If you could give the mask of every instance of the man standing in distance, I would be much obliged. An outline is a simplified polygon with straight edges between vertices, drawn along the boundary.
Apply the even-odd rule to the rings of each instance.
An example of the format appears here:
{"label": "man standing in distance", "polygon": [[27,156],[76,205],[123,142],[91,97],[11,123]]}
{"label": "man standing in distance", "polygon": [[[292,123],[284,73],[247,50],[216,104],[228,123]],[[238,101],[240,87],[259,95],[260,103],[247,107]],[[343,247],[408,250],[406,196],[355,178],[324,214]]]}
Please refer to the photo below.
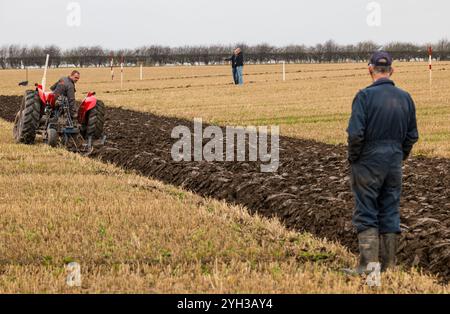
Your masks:
{"label": "man standing in distance", "polygon": [[238,85],[242,85],[243,83],[243,67],[244,63],[243,54],[240,48],[236,48],[234,51],[233,55],[229,58],[225,59],[225,61],[231,61],[233,78],[235,84]]}
{"label": "man standing in distance", "polygon": [[243,76],[243,71],[244,61],[243,54],[240,48],[237,48],[236,51],[236,68],[238,83],[236,84],[241,85],[245,84],[244,83]]}

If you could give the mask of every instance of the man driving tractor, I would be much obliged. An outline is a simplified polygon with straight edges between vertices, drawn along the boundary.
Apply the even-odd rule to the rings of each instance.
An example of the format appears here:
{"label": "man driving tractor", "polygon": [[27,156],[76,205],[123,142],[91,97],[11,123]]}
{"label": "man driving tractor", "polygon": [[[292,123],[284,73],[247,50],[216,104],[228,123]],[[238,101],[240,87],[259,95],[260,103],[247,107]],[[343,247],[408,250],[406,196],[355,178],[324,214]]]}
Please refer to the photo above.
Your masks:
{"label": "man driving tractor", "polygon": [[76,124],[78,116],[75,101],[75,94],[76,92],[75,85],[80,78],[80,72],[74,69],[70,75],[70,76],[62,78],[52,86],[50,87],[51,91],[55,94],[56,98],[63,96],[67,97],[69,103],[70,113],[73,123]]}

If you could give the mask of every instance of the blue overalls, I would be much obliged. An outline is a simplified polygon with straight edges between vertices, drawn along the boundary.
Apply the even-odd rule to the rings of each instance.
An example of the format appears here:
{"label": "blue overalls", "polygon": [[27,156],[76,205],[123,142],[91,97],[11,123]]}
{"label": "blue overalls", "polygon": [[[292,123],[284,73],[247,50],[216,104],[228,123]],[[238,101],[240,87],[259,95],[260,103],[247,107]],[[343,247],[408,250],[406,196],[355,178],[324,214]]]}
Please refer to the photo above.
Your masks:
{"label": "blue overalls", "polygon": [[359,233],[370,228],[377,228],[380,234],[393,233],[400,233],[400,214],[399,210],[402,181],[402,161],[408,157],[419,137],[417,128],[415,106],[411,96],[406,92],[396,87],[393,81],[383,78],[357,94],[353,102],[351,116],[348,129],[348,158],[351,165],[351,184],[355,199],[356,208],[353,216],[353,223]]}

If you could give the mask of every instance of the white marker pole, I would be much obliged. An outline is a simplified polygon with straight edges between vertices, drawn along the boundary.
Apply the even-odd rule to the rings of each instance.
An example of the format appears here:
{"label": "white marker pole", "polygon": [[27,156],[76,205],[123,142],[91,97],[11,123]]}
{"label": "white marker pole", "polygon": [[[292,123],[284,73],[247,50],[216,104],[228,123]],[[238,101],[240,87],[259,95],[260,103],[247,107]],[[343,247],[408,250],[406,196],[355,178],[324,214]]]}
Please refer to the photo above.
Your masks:
{"label": "white marker pole", "polygon": [[23,60],[21,60],[21,69],[25,69],[26,75],[25,81],[28,81],[28,67],[25,66]]}
{"label": "white marker pole", "polygon": [[121,89],[123,89],[123,78],[124,64],[124,60],[122,56],[121,69]]}
{"label": "white marker pole", "polygon": [[42,85],[42,89],[45,93],[46,85],[47,72],[49,61],[49,54],[46,55],[46,60],[44,70],[44,72],[41,85]]}
{"label": "white marker pole", "polygon": [[286,81],[286,70],[285,61],[282,61],[283,69],[283,81]]}
{"label": "white marker pole", "polygon": [[140,68],[140,79],[142,82],[143,78],[143,64],[141,61]]}
{"label": "white marker pole", "polygon": [[111,70],[111,79],[113,82],[114,78],[114,60],[112,56],[111,58],[110,64]]}
{"label": "white marker pole", "polygon": [[429,75],[430,87],[430,91],[431,93],[432,83],[432,56],[433,50],[431,46],[428,48],[429,58]]}

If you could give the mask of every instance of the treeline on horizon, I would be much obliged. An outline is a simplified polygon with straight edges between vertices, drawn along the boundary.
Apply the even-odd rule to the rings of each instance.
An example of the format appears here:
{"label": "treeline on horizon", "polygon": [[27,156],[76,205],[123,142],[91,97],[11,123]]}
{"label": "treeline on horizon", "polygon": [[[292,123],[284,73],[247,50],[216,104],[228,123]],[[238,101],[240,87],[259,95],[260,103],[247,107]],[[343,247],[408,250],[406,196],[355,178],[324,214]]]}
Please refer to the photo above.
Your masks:
{"label": "treeline on horizon", "polygon": [[[123,61],[125,66],[134,66],[142,64],[146,66],[169,65],[200,65],[223,64],[225,58],[230,56],[235,47],[239,47],[243,50],[246,63],[254,64],[284,61],[291,63],[319,63],[342,62],[365,62],[373,51],[381,49],[391,52],[395,59],[405,61],[428,59],[428,45],[420,45],[411,43],[393,42],[383,46],[371,41],[360,42],[353,45],[342,45],[330,40],[324,43],[313,46],[299,45],[293,45],[278,47],[267,44],[262,44],[251,46],[246,44],[226,45],[196,46],[172,47],[154,45],[131,49],[112,50],[104,49],[100,46],[84,46],[68,49],[63,49],[54,45],[42,47],[37,45],[31,47],[13,44],[0,46],[0,68],[44,67],[45,63],[45,55],[50,54],[50,67],[65,67],[69,66],[82,67],[109,67],[113,58],[114,66],[120,65]],[[432,45],[433,49],[433,58],[439,60],[450,60],[450,41],[443,39]]]}

